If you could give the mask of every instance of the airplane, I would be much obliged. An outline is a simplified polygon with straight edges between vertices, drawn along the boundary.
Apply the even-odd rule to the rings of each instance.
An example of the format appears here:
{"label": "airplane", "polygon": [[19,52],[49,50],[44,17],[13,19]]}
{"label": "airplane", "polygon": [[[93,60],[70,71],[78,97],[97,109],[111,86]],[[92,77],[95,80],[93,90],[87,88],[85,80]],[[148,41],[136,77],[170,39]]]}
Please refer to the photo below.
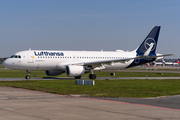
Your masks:
{"label": "airplane", "polygon": [[164,65],[163,62],[159,62],[153,61],[152,64],[156,67],[158,65]]}
{"label": "airplane", "polygon": [[117,70],[124,69],[140,65],[154,61],[157,59],[162,59],[163,57],[172,55],[174,54],[168,54],[164,55],[156,53],[156,49],[159,35],[160,29],[161,26],[154,26],[151,30],[149,34],[147,36],[138,47],[134,50],[129,52],[129,51],[118,50],[114,51],[102,51],[104,50],[98,51],[64,51],[60,50],[56,51],[44,50],[32,50],[30,49],[26,51],[21,51],[16,53],[9,58],[4,61],[3,64],[4,66],[12,69],[21,70],[26,70],[27,72],[26,79],[30,79],[30,71],[33,70],[41,70],[45,71],[46,75],[51,76],[61,75],[62,73],[66,73],[68,77],[69,76],[73,77],[76,79],[80,79],[83,74],[87,73],[91,73],[89,76],[90,79],[96,79],[96,76],[93,71],[98,70]]}
{"label": "airplane", "polygon": [[163,65],[178,65],[178,63],[172,62],[165,62],[163,58],[162,61]]}
{"label": "airplane", "polygon": [[176,65],[180,65],[180,63],[178,59],[177,62],[178,64]]}
{"label": "airplane", "polygon": [[159,65],[164,65],[162,66],[169,65],[179,65],[180,63],[177,59],[177,63],[175,62],[167,62],[163,59],[162,58],[162,62],[158,62],[154,61],[152,63],[154,66]]}

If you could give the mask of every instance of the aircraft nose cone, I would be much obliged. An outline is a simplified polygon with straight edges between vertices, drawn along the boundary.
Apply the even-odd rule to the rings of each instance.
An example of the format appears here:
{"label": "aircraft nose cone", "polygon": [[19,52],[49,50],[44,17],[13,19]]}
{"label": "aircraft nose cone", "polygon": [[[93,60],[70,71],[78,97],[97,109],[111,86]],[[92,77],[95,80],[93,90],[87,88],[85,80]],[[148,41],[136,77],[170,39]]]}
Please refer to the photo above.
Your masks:
{"label": "aircraft nose cone", "polygon": [[7,67],[6,66],[7,63],[6,62],[6,59],[3,63],[3,66]]}
{"label": "aircraft nose cone", "polygon": [[3,66],[8,67],[10,65],[10,61],[8,59],[3,62]]}

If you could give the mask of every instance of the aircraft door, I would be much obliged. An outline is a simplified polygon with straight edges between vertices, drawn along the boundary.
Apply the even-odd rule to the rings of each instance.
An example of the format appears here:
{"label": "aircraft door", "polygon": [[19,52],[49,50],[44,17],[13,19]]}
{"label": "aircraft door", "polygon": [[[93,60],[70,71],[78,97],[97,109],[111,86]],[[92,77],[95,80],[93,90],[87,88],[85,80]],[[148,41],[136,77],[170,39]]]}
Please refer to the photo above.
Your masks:
{"label": "aircraft door", "polygon": [[33,63],[34,62],[33,59],[33,53],[32,52],[28,52],[28,63]]}

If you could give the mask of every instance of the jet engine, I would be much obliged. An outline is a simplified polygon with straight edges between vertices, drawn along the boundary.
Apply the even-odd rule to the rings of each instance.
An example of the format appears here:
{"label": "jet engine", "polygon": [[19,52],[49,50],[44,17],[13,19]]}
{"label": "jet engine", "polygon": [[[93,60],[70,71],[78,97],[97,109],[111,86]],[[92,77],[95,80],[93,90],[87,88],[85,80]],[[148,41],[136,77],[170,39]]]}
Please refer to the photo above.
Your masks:
{"label": "jet engine", "polygon": [[51,70],[49,71],[45,71],[46,75],[51,76],[55,76],[60,75],[64,72],[63,71],[57,70]]}
{"label": "jet engine", "polygon": [[73,76],[74,77],[83,75],[85,72],[85,68],[82,66],[69,65],[67,66],[66,67],[65,71],[68,76]]}

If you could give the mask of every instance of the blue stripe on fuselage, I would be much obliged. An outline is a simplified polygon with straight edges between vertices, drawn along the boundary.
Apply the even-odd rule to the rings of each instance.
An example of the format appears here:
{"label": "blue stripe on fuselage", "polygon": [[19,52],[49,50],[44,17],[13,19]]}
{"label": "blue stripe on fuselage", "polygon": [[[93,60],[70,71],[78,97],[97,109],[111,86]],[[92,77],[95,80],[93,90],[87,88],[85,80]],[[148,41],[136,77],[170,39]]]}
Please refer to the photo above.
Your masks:
{"label": "blue stripe on fuselage", "polygon": [[139,65],[143,65],[143,64],[152,62],[156,60],[156,58],[140,58],[142,59],[137,59],[135,60],[128,66],[126,68],[134,67]]}

